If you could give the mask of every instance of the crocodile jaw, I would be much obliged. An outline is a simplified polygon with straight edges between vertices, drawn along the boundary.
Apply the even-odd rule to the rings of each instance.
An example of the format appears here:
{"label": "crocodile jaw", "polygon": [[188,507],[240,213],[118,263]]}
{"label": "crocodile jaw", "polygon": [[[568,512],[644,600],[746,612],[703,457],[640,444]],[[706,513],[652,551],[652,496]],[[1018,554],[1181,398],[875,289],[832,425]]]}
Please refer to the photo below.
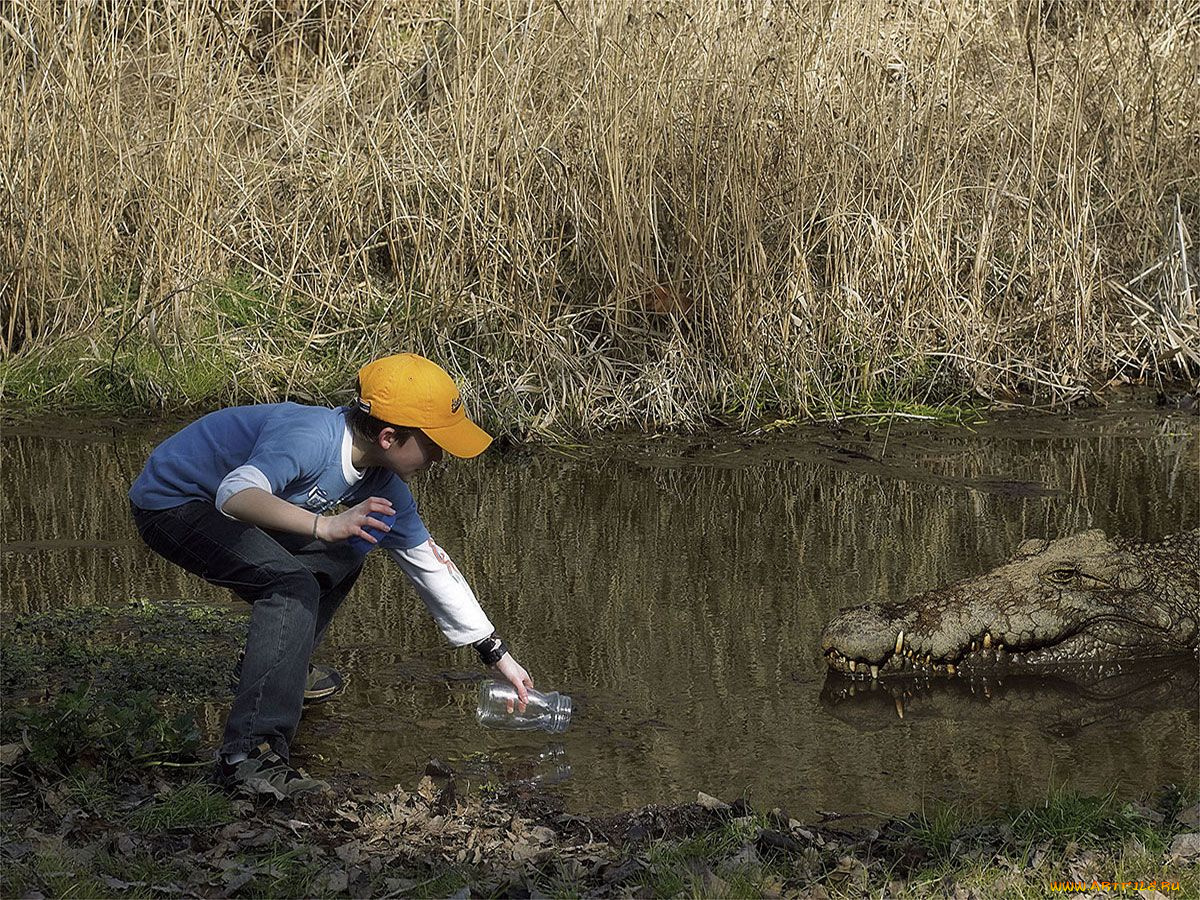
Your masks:
{"label": "crocodile jaw", "polygon": [[[876,678],[901,675],[951,676],[1000,671],[1029,671],[1179,655],[1188,652],[1187,637],[1182,641],[1178,624],[1167,620],[1154,625],[1137,619],[1135,629],[1128,618],[1110,610],[1075,617],[1068,622],[1041,611],[1037,623],[1024,622],[1028,627],[1022,633],[996,626],[965,635],[959,627],[948,628],[954,639],[948,643],[946,630],[933,636],[922,628],[921,617],[894,605],[870,605],[848,609],[832,621],[822,634],[822,650],[829,669],[856,678]],[[964,601],[954,606],[964,610],[970,606]],[[1185,621],[1183,630],[1195,630]]]}
{"label": "crocodile jaw", "polygon": [[1200,645],[1199,530],[1173,535],[1154,545],[1113,541],[1093,530],[1052,541],[1024,541],[1012,559],[987,573],[895,603],[858,606],[842,612],[826,626],[820,643],[830,669],[861,678],[903,674],[952,676],[961,671],[1006,669],[1032,671],[1195,653]]}

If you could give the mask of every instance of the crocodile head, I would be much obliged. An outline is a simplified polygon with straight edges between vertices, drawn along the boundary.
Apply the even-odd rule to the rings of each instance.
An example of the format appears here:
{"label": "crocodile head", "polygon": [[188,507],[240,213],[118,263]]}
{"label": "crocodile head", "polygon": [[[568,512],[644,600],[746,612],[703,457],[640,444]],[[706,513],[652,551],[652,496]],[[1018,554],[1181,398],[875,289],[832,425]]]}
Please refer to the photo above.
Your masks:
{"label": "crocodile head", "polygon": [[954,675],[961,671],[1001,667],[1018,671],[1051,671],[1076,665],[1179,654],[1197,648],[1197,532],[1176,536],[1160,545],[1136,545],[1112,540],[1094,530],[1057,540],[1025,540],[1010,561],[984,574],[892,604],[870,604],[845,610],[826,626],[820,642],[830,669],[860,677],[918,674]]}

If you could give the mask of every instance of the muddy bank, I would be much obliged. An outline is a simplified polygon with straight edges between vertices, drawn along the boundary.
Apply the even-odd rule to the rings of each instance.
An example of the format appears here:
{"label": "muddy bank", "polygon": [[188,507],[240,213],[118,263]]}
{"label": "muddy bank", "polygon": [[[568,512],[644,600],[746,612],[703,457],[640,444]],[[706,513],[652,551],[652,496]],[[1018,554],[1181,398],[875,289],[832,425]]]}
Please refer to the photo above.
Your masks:
{"label": "muddy bank", "polygon": [[611,896],[954,897],[1041,896],[1056,882],[1157,884],[1169,896],[1195,896],[1200,884],[1195,865],[1200,847],[1193,806],[1177,791],[1165,790],[1145,804],[1114,804],[1101,798],[1058,797],[1045,809],[1018,811],[995,821],[962,821],[950,811],[871,824],[852,817],[804,825],[778,811],[760,812],[712,800],[677,807],[652,807],[596,820],[567,815],[529,798],[456,794],[455,780],[426,778],[413,788],[363,794],[343,785],[330,797],[297,805],[261,806],[216,795],[198,784],[156,774],[114,785],[103,804],[79,778],[59,787],[32,784],[6,768],[6,815],[2,875],[4,896],[338,897],[551,896]]}

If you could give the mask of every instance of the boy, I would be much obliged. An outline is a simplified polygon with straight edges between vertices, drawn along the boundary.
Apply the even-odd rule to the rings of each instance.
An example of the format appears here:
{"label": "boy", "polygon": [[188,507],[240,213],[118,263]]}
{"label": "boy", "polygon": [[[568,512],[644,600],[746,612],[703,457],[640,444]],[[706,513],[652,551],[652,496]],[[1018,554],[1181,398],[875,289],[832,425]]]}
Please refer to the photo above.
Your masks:
{"label": "boy", "polygon": [[134,521],[145,543],[165,558],[252,603],[247,645],[234,675],[238,683],[215,768],[218,783],[286,797],[327,787],[289,764],[289,749],[305,703],[328,699],[345,687],[338,672],[310,664],[310,657],[361,570],[365,553],[377,544],[405,571],[448,641],[455,646],[474,645],[483,661],[512,683],[523,703],[533,680],[511,656],[456,567],[431,538],[419,516],[407,481],[449,453],[460,458],[476,457],[492,439],[467,417],[454,381],[435,363],[411,353],[377,359],[359,371],[357,403],[337,409],[282,403],[230,408],[206,415],[157,446],[129,493]]}

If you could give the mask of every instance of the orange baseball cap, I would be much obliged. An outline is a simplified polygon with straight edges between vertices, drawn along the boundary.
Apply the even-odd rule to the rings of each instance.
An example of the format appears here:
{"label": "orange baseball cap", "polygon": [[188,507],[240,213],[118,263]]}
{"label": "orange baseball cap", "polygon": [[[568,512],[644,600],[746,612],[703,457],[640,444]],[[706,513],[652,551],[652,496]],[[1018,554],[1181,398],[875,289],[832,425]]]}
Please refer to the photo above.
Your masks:
{"label": "orange baseball cap", "polygon": [[467,417],[458,388],[448,374],[434,362],[415,354],[404,353],[373,360],[359,371],[359,408],[375,418],[396,426],[417,427],[446,451],[459,458],[471,458],[483,452],[492,441],[492,437]]}

